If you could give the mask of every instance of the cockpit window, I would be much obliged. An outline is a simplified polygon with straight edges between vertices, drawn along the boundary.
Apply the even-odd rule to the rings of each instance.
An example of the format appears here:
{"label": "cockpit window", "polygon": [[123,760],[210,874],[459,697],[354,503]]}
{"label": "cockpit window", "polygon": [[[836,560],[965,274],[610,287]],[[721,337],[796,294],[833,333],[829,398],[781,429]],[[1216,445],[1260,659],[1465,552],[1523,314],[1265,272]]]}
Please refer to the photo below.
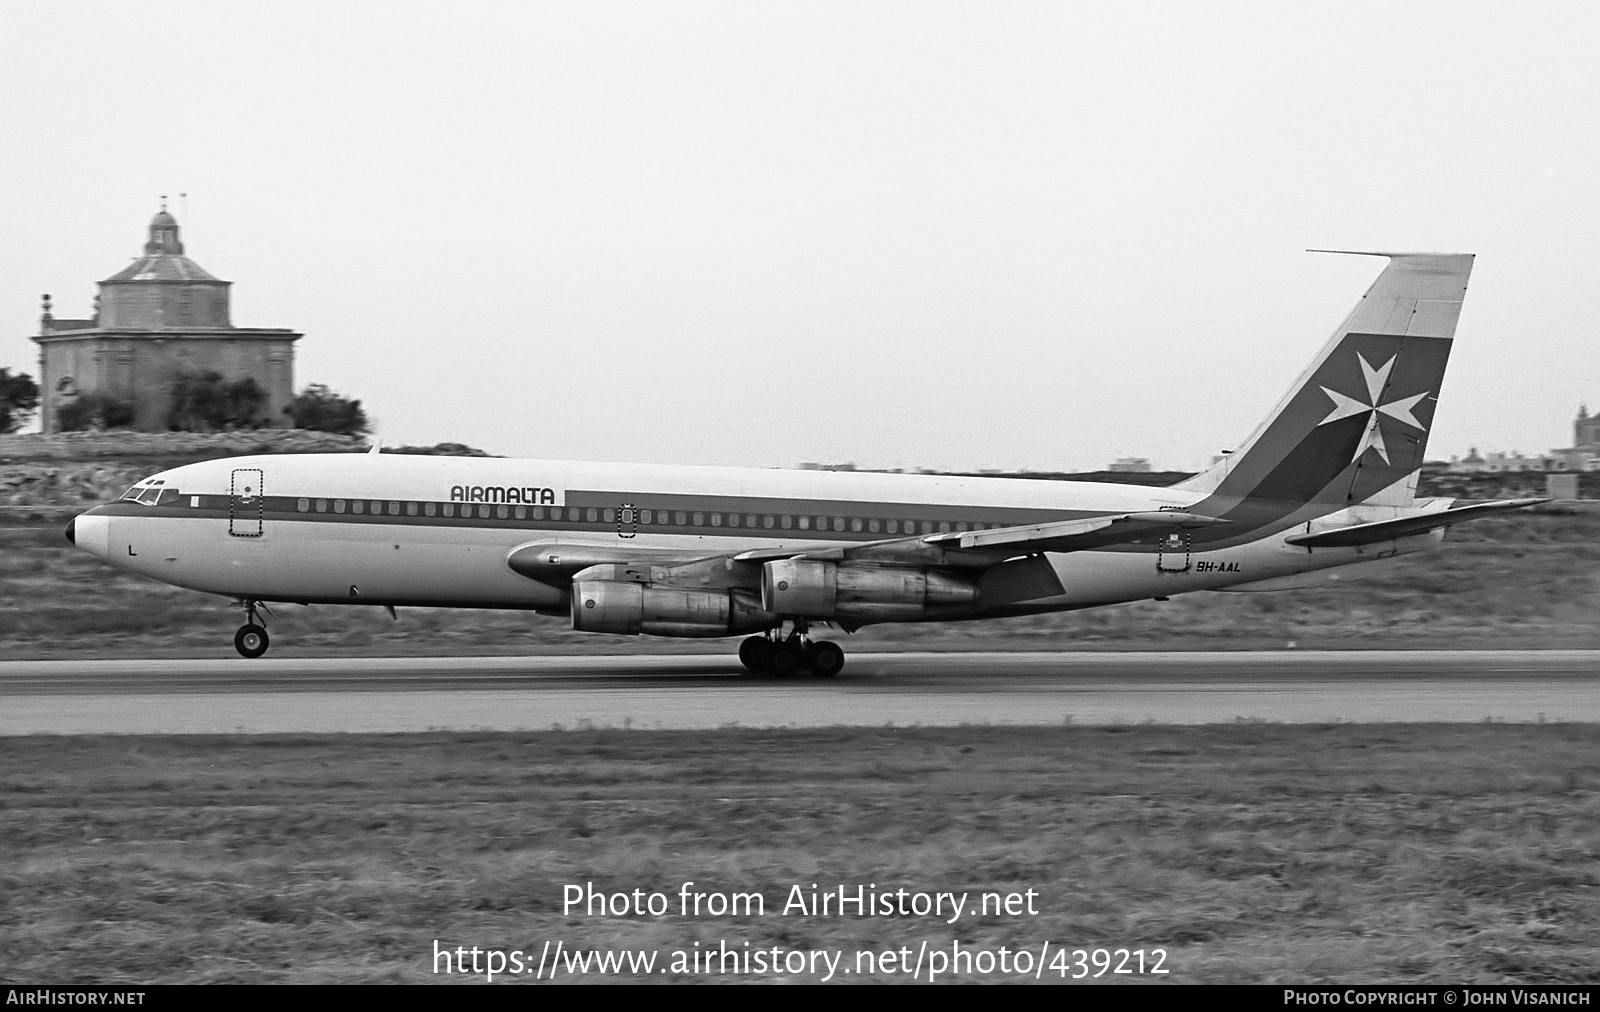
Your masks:
{"label": "cockpit window", "polygon": [[175,501],[179,495],[177,488],[164,488],[165,480],[146,480],[131,487],[119,498],[123,501],[131,501],[149,505],[157,505]]}

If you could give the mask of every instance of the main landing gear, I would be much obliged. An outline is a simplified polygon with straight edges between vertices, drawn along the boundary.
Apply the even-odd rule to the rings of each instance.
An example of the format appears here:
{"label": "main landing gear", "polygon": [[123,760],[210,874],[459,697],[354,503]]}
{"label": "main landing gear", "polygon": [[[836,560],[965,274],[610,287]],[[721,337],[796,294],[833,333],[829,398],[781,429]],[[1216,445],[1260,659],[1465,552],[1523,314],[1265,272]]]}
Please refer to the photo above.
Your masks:
{"label": "main landing gear", "polygon": [[740,662],[753,674],[794,675],[807,670],[818,677],[831,677],[837,675],[844,665],[845,657],[842,648],[830,641],[811,641],[804,625],[800,624],[786,637],[773,637],[766,635],[751,636],[742,642],[739,651]]}
{"label": "main landing gear", "polygon": [[258,621],[256,611],[258,602],[247,600],[242,602],[246,612],[246,623],[237,630],[234,639],[234,644],[238,652],[246,658],[254,659],[260,657],[267,651],[270,641],[266,630]]}

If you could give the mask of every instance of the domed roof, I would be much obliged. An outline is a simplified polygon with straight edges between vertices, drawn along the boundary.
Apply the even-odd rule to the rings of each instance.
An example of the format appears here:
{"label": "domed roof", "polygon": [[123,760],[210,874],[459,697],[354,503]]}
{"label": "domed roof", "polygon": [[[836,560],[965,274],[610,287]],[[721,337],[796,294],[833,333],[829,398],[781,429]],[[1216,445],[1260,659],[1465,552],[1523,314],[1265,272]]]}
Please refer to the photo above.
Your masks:
{"label": "domed roof", "polygon": [[117,273],[101,282],[101,284],[130,282],[165,281],[226,283],[210,274],[185,255],[178,223],[164,207],[152,218],[149,228],[149,238],[144,248],[144,255]]}

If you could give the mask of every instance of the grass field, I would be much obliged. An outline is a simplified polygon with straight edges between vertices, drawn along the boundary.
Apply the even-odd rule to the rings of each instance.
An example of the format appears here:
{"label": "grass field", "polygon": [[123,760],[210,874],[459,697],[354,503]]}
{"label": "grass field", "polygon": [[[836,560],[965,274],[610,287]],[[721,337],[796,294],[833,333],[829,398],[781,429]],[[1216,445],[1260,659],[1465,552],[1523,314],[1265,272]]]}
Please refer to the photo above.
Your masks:
{"label": "grass field", "polygon": [[[1600,647],[1600,514],[1528,514],[1490,519],[1458,528],[1439,550],[1403,558],[1395,570],[1366,582],[1271,594],[1199,593],[1071,613],[987,622],[877,626],[841,638],[847,649],[1196,649],[1368,647]],[[229,602],[127,574],[72,548],[53,526],[0,529],[0,645],[10,657],[227,654],[241,613]],[[378,608],[277,606],[272,655],[566,652],[699,652],[732,644],[589,635],[570,632],[566,620],[516,613],[402,608],[398,623]]]}
{"label": "grass field", "polygon": [[[0,973],[14,981],[434,981],[431,944],[506,949],[625,947],[667,953],[719,945],[845,950],[930,946],[1166,949],[1170,982],[1600,982],[1600,728],[1570,725],[1288,727],[1244,724],[1198,728],[995,728],[686,732],[601,731],[470,735],[0,739]],[[1036,916],[840,918],[778,913],[790,885],[1038,893]],[[702,890],[763,893],[766,916],[588,916],[560,910],[566,883],[676,895],[685,880]],[[708,979],[688,972],[649,979]]]}

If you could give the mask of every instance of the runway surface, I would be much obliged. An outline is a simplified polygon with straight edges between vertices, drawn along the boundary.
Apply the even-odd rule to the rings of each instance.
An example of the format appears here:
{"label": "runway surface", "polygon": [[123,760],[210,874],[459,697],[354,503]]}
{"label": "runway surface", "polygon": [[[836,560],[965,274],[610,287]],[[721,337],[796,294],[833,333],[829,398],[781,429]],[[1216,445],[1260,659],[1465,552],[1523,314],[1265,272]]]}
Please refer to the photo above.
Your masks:
{"label": "runway surface", "polygon": [[516,730],[589,727],[690,728],[857,725],[1211,723],[1253,720],[1288,723],[1546,721],[1600,722],[1600,651],[1293,651],[1192,653],[856,653],[836,679],[748,677],[725,655],[143,660],[0,661],[0,734],[370,732],[441,730]]}

